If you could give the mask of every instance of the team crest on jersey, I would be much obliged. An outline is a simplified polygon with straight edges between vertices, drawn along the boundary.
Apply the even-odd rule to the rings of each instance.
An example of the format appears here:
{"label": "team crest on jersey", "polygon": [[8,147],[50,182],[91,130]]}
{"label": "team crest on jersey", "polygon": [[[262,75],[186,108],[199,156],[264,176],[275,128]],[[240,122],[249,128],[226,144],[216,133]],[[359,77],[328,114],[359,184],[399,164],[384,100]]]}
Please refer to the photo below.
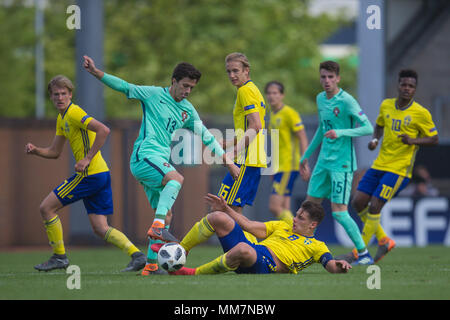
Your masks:
{"label": "team crest on jersey", "polygon": [[334,113],[337,118],[340,112],[339,108],[337,107],[335,107],[333,111],[333,113]]}
{"label": "team crest on jersey", "polygon": [[64,131],[67,133],[69,133],[70,130],[69,125],[66,121],[64,124],[65,128],[64,126]]}
{"label": "team crest on jersey", "polygon": [[169,163],[165,162],[164,161],[163,165],[170,168],[171,166]]}
{"label": "team crest on jersey", "polygon": [[409,126],[412,120],[412,117],[409,115],[407,115],[404,119],[404,125]]}
{"label": "team crest on jersey", "polygon": [[305,237],[304,244],[307,245],[312,244],[312,241],[310,239],[306,238]]}
{"label": "team crest on jersey", "polygon": [[182,115],[182,121],[184,124],[184,122],[188,117],[188,115],[186,111],[183,111],[181,117]]}

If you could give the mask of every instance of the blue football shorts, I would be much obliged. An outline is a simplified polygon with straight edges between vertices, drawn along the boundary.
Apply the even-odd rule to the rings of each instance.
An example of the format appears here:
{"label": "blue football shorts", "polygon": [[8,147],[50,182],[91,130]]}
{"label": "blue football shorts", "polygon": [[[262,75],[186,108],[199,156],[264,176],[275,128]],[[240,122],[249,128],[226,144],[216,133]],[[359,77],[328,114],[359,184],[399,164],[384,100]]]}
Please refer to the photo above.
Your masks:
{"label": "blue football shorts", "polygon": [[222,246],[224,253],[228,252],[230,250],[239,243],[243,242],[249,245],[255,250],[257,254],[257,258],[255,263],[250,267],[240,267],[234,271],[237,273],[266,274],[272,273],[276,272],[276,264],[271,254],[265,246],[252,243],[246,237],[243,231],[239,225],[236,222],[233,230],[227,235],[223,237],[219,237],[220,242]]}
{"label": "blue football shorts", "polygon": [[68,205],[82,199],[88,214],[95,214],[108,215],[113,213],[113,202],[112,197],[110,172],[109,171],[86,176],[75,174],[66,180],[54,189],[53,191],[57,197],[64,206]]}
{"label": "blue football shorts", "polygon": [[299,171],[289,171],[287,172],[280,172],[276,173],[273,177],[272,190],[272,194],[275,194],[283,196],[291,196],[292,194],[293,186],[295,182],[295,181],[299,175]]}
{"label": "blue football shorts", "polygon": [[358,185],[357,190],[365,193],[369,195],[374,196],[386,202],[390,200],[406,187],[410,180],[409,178],[401,176],[397,174],[390,172],[370,168],[364,175],[360,181]]}
{"label": "blue football shorts", "polygon": [[256,195],[260,180],[261,174],[261,167],[251,167],[249,166],[236,164],[241,170],[238,179],[234,180],[231,176],[229,171],[223,180],[219,191],[217,196],[224,198],[229,205],[241,207],[252,204]]}

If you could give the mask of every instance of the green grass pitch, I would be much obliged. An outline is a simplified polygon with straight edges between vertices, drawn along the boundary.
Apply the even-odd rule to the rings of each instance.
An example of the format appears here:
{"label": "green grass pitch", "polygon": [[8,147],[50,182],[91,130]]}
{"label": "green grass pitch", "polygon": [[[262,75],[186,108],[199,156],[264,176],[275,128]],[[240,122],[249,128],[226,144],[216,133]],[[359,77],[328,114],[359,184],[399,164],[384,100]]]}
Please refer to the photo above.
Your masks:
{"label": "green grass pitch", "polygon": [[[42,251],[32,251],[0,252],[0,300],[35,299],[42,300],[51,299],[74,300],[94,299],[99,300],[131,299],[162,300],[319,300],[327,299],[338,300],[356,299],[371,300],[450,299],[450,249],[442,246],[430,246],[423,248],[396,248],[378,264],[380,279],[380,289],[368,289],[368,279],[376,273],[368,273],[367,267],[355,267],[347,274],[329,274],[318,263],[296,275],[284,274],[262,275],[238,275],[234,273],[206,276],[158,276],[142,277],[136,273],[123,273],[119,271],[130,261],[123,252],[111,247],[89,248],[68,248],[68,254],[71,264],[79,266],[81,289],[68,289],[67,280],[71,275],[62,270],[44,273],[34,270],[33,266],[46,260],[51,255],[50,250]],[[220,247],[212,246],[200,246],[192,250],[188,258],[187,266],[192,267],[210,261],[221,253]],[[347,252],[348,248],[338,247],[330,247],[334,255]]]}

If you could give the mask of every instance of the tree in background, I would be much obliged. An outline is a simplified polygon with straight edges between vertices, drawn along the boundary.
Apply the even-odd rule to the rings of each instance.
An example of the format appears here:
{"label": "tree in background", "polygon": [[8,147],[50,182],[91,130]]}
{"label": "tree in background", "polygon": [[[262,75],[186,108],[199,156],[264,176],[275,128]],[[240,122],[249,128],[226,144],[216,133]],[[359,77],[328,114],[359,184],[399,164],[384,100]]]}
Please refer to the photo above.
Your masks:
{"label": "tree in background", "polygon": [[[227,78],[223,61],[228,53],[236,51],[244,52],[252,62],[252,79],[260,86],[275,78],[286,85],[286,100],[303,114],[316,113],[315,96],[321,90],[318,81],[318,65],[322,59],[318,45],[345,21],[327,15],[310,16],[307,10],[309,1],[289,0],[280,1],[274,0],[134,0],[125,1],[109,0],[104,2],[105,18],[105,70],[135,83],[167,86],[171,83],[167,73],[180,61],[189,61],[202,71],[203,76],[190,100],[202,114],[229,115],[233,107],[235,93]],[[5,35],[0,38],[0,59],[5,63],[0,70],[0,84],[3,90],[0,100],[0,116],[22,117],[34,115],[34,8],[25,6],[27,0],[0,1],[1,32]],[[49,1],[45,11],[45,64],[46,80],[57,74],[64,74],[75,79],[75,31],[66,28],[66,9],[73,1],[59,1]],[[110,118],[140,118],[141,112],[135,101],[126,101],[111,90],[105,90],[106,116]],[[352,73],[344,78],[355,82],[342,85],[351,92],[356,82],[356,70],[352,68],[342,71]],[[45,116],[52,117],[56,111],[48,104]]]}

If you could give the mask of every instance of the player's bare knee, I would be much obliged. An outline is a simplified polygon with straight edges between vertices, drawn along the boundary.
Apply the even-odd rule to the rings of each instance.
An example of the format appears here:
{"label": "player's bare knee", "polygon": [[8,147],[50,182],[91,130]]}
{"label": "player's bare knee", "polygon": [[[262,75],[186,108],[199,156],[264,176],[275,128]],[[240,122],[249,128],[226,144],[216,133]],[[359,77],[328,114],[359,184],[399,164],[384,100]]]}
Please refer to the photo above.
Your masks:
{"label": "player's bare knee", "polygon": [[45,220],[49,220],[54,217],[55,214],[48,204],[44,201],[40,204],[39,210],[41,215],[41,217]]}
{"label": "player's bare knee", "polygon": [[247,243],[241,242],[240,242],[233,248],[236,252],[240,258],[241,261],[245,261],[252,257],[253,252],[253,248],[250,247]]}
{"label": "player's bare knee", "polygon": [[369,207],[369,213],[377,214],[381,212],[381,210],[383,207],[385,203],[385,202],[380,199],[376,198],[377,197],[372,197]]}
{"label": "player's bare knee", "polygon": [[98,236],[101,238],[104,238],[109,228],[109,226],[97,225],[92,225],[93,232]]}
{"label": "player's bare knee", "polygon": [[210,225],[215,229],[220,226],[229,218],[225,213],[219,211],[216,211],[212,212],[207,215],[207,220]]}

